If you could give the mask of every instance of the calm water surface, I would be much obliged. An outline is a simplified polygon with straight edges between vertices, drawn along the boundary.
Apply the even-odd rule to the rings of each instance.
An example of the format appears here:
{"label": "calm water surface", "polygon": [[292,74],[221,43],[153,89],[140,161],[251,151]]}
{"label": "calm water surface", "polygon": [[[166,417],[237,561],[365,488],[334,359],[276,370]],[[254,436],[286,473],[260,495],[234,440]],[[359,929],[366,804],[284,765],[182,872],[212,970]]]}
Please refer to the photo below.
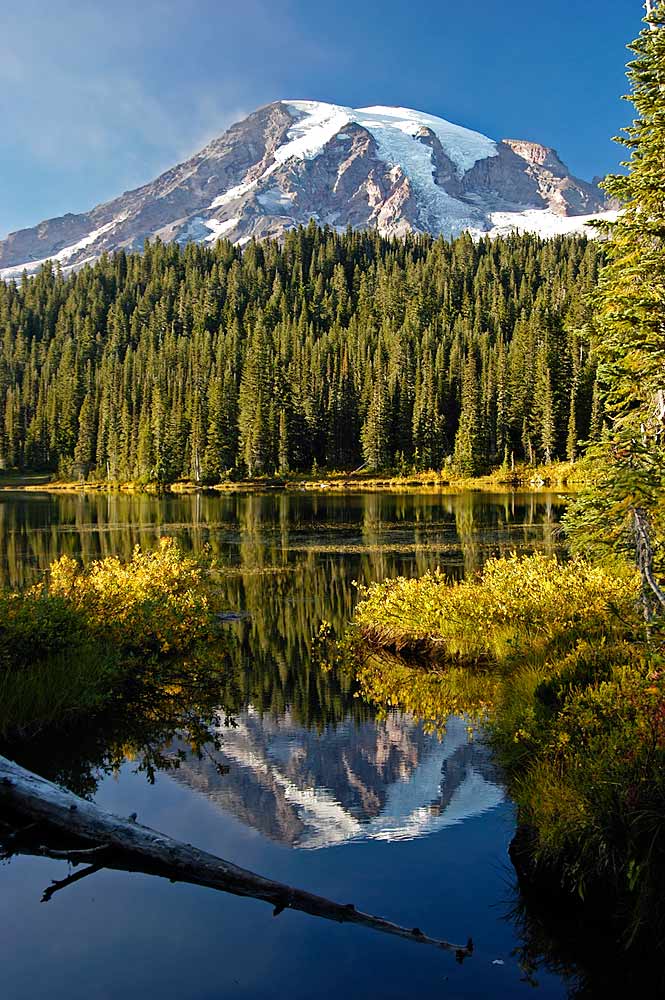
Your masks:
{"label": "calm water surface", "polygon": [[[147,778],[142,744],[82,723],[66,735],[41,737],[27,754],[32,767],[90,792],[101,806],[123,815],[138,812],[139,821],[264,874],[458,942],[473,935],[477,952],[461,966],[447,954],[389,937],[288,912],[274,920],[267,904],[137,875],[102,872],[40,904],[42,889],[68,873],[64,862],[20,857],[0,867],[0,983],[6,1000],[129,998],[309,998],[520,997],[534,991],[520,964],[524,942],[510,913],[516,897],[507,848],[514,829],[514,813],[488,752],[479,742],[469,742],[463,719],[452,718],[441,741],[411,717],[397,713],[377,721],[375,709],[355,698],[350,680],[320,671],[311,655],[312,639],[324,619],[341,632],[355,602],[354,580],[365,583],[392,575],[416,575],[438,565],[457,578],[479,567],[490,554],[555,549],[562,501],[556,494],[358,495],[304,494],[157,497],[23,495],[0,493],[0,586],[22,587],[40,578],[50,561],[65,552],[87,561],[113,553],[127,557],[135,544],[153,545],[161,535],[175,535],[187,550],[208,546],[222,567],[219,601],[241,620],[228,623],[232,696],[221,708],[219,743],[198,759],[176,732],[159,747],[172,762],[182,750],[182,765]],[[567,996],[563,979],[541,968],[536,974],[540,998]]]}

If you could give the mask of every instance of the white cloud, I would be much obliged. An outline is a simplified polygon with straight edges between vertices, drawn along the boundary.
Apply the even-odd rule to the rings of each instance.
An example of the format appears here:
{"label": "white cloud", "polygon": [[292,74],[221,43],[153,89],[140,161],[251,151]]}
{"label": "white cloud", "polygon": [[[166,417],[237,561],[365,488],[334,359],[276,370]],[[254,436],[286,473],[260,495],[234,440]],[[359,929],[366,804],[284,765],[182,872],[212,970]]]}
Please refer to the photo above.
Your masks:
{"label": "white cloud", "polygon": [[68,210],[80,211],[154,178],[158,173],[191,154],[261,104],[282,96],[283,83],[295,51],[301,59],[321,62],[326,44],[311,39],[291,0],[241,0],[115,0],[26,0],[10,5],[0,2],[0,113],[3,153],[0,157],[0,232],[35,223],[41,218]]}

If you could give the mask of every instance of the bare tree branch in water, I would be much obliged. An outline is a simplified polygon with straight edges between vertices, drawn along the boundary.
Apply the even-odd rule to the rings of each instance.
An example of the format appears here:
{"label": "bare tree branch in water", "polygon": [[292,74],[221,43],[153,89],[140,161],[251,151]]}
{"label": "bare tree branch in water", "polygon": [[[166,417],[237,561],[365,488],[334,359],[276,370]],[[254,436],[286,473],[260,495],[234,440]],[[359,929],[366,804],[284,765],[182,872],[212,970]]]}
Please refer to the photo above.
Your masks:
{"label": "bare tree branch in water", "polygon": [[[43,901],[49,900],[54,893],[104,868],[147,874],[263,900],[274,906],[274,916],[289,908],[334,921],[355,924],[453,952],[460,961],[472,954],[473,944],[459,945],[427,936],[418,928],[407,929],[382,918],[358,911],[353,904],[342,904],[266,878],[137,823],[134,816],[127,819],[116,816],[0,756],[0,806],[14,813],[24,823],[29,822],[31,847],[21,843],[21,830],[16,835],[0,833],[0,845],[4,845],[6,857],[19,853],[28,853],[68,860],[73,865],[87,860],[93,863],[88,868],[52,885],[44,892]],[[78,841],[71,849],[46,845],[35,839],[35,827],[60,840]]]}
{"label": "bare tree branch in water", "polygon": [[73,873],[63,880],[53,880],[50,886],[45,889],[42,896],[42,902],[48,902],[56,892],[69,886],[79,881],[88,876],[96,873],[102,869],[102,865],[92,865],[78,872]]}

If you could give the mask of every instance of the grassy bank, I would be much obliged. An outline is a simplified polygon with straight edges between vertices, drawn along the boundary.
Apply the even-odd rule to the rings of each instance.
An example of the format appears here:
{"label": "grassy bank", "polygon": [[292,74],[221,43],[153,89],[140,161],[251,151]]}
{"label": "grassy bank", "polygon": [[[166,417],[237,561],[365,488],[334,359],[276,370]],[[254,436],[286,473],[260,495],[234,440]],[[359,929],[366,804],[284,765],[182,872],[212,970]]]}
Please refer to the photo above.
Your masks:
{"label": "grassy bank", "polygon": [[[632,569],[611,573],[577,559],[564,564],[540,556],[489,562],[480,577],[452,586],[438,573],[417,580],[398,579],[363,590],[353,623],[352,643],[375,654],[360,661],[359,678],[364,694],[386,705],[402,705],[434,723],[438,704],[441,722],[451,710],[483,714],[517,806],[520,826],[528,832],[528,866],[534,879],[547,872],[572,898],[610,900],[626,942],[648,938],[658,945],[665,920],[665,641],[655,630],[647,641],[638,607],[639,583]],[[395,660],[396,653],[427,665],[419,670]]]}
{"label": "grassy bank", "polygon": [[41,727],[75,715],[97,710],[114,698],[121,697],[128,684],[147,679],[169,684],[182,672],[184,660],[190,675],[205,667],[205,651],[219,640],[219,623],[212,610],[204,571],[198,561],[184,557],[172,539],[162,539],[157,550],[144,552],[138,549],[126,564],[113,556],[92,564],[86,571],[66,555],[52,565],[44,583],[20,594],[0,594],[0,736]]}
{"label": "grassy bank", "polygon": [[188,479],[169,483],[145,482],[117,482],[104,479],[62,480],[47,474],[26,475],[15,473],[0,474],[0,490],[15,490],[61,492],[93,492],[158,493],[162,492],[189,493],[204,489],[216,492],[262,492],[276,490],[348,491],[352,490],[375,491],[435,490],[440,491],[526,489],[530,490],[563,488],[574,491],[591,480],[593,471],[583,460],[575,463],[561,462],[538,466],[519,464],[514,467],[501,466],[482,476],[468,477],[457,474],[451,469],[410,472],[350,472],[320,470],[312,473],[281,476],[263,476],[250,479],[230,479],[219,483],[202,485]]}
{"label": "grassy bank", "polygon": [[490,559],[480,576],[453,584],[437,570],[417,579],[399,578],[361,589],[354,619],[354,633],[368,646],[448,664],[512,667],[526,656],[532,661],[564,652],[579,639],[612,635],[625,629],[624,621],[634,618],[637,579],[631,571],[616,577],[579,559],[562,563],[540,554],[524,558]]}

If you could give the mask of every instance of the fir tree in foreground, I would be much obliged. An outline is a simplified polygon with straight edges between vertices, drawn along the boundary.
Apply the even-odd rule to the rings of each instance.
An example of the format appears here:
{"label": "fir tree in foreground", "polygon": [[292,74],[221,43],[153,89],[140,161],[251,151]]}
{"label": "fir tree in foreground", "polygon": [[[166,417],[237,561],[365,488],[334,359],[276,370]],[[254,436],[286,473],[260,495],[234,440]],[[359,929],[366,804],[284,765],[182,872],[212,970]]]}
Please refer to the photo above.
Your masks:
{"label": "fir tree in foreground", "polygon": [[[648,25],[630,47],[635,56],[628,66],[632,102],[639,116],[617,141],[631,151],[627,174],[609,177],[604,185],[609,195],[620,200],[624,209],[610,230],[606,262],[600,273],[596,321],[600,395],[608,429],[601,443],[592,450],[600,473],[598,486],[583,495],[568,516],[576,546],[597,551],[637,548],[640,559],[650,558],[643,546],[652,547],[657,568],[663,568],[661,547],[665,529],[665,3],[649,4]],[[665,611],[656,584],[645,581],[647,609]],[[597,421],[598,399],[593,396],[592,425]]]}

